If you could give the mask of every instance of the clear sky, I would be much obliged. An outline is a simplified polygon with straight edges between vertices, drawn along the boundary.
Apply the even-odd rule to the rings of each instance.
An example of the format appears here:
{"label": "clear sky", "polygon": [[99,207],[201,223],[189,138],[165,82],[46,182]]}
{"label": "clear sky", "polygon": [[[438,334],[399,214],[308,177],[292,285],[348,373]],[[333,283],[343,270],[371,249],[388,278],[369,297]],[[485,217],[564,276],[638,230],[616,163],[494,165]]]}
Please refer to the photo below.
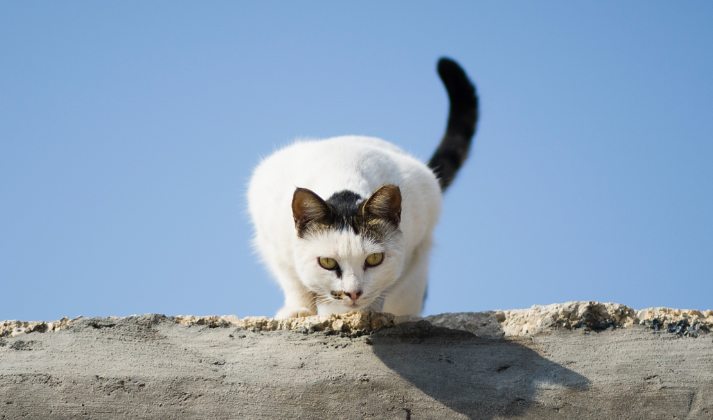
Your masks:
{"label": "clear sky", "polygon": [[434,68],[438,57],[446,55],[459,61],[478,87],[482,114],[471,157],[446,195],[431,262],[429,292],[424,314],[518,308],[575,300],[619,302],[638,309],[655,306],[713,309],[713,2],[425,2],[419,1],[359,2],[138,2],[0,2],[0,319],[51,320],[66,316],[123,316],[140,313],[271,315],[282,305],[282,292],[258,262],[250,247],[251,229],[245,201],[246,184],[258,160],[295,139],[357,134],[387,139],[426,161],[444,130],[448,101]]}

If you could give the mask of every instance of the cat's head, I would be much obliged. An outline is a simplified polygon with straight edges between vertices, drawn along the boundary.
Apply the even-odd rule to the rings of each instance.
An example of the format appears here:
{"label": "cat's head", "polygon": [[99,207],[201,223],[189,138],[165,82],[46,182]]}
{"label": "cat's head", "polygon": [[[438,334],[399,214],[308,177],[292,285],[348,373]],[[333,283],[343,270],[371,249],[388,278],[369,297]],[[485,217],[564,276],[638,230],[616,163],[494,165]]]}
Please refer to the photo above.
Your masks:
{"label": "cat's head", "polygon": [[295,252],[296,268],[300,279],[317,297],[317,304],[339,309],[343,312],[358,310],[368,307],[380,307],[384,293],[400,276],[404,265],[404,238],[399,226],[401,219],[401,194],[398,186],[388,184],[382,186],[366,199],[351,191],[340,191],[325,201],[310,189],[298,188],[293,195],[292,207],[297,237]]}

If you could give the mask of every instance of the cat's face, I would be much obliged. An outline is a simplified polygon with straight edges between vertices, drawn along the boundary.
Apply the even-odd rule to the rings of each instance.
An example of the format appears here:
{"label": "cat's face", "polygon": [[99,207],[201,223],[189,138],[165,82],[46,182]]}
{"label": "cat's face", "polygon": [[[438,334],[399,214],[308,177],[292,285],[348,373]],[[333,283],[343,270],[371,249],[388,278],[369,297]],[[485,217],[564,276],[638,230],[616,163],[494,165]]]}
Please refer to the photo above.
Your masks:
{"label": "cat's face", "polygon": [[356,194],[348,191],[339,192],[326,201],[311,191],[298,188],[293,199],[293,214],[298,238],[295,249],[296,268],[300,279],[317,297],[317,306],[328,306],[331,312],[346,312],[372,307],[379,308],[385,291],[400,277],[404,264],[404,244],[403,235],[399,228],[401,205],[400,189],[392,185],[384,185],[365,200]]}
{"label": "cat's face", "polygon": [[298,239],[295,258],[299,277],[308,288],[317,295],[317,304],[321,306],[325,305],[335,309],[343,307],[340,312],[354,311],[369,307],[375,303],[379,305],[384,291],[400,276],[404,263],[403,236],[399,231],[386,243],[378,243],[360,236],[349,230],[333,231]]}

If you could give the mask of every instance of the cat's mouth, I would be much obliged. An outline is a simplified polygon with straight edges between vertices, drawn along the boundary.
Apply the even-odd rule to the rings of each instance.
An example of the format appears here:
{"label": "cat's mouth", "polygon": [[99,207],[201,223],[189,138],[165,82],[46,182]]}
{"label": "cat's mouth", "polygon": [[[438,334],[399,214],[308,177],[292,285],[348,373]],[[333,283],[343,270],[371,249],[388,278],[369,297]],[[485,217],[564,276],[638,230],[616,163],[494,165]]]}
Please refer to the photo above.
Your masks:
{"label": "cat's mouth", "polygon": [[341,304],[348,308],[355,310],[358,310],[366,306],[365,301],[361,299],[355,302],[356,301],[351,301],[351,300],[347,298],[345,299],[335,299],[336,302]]}
{"label": "cat's mouth", "polygon": [[373,302],[373,299],[365,299],[361,298],[356,301],[352,301],[348,298],[344,299],[335,299],[335,303],[338,303],[349,309],[349,311],[359,311],[364,310],[372,306]]}

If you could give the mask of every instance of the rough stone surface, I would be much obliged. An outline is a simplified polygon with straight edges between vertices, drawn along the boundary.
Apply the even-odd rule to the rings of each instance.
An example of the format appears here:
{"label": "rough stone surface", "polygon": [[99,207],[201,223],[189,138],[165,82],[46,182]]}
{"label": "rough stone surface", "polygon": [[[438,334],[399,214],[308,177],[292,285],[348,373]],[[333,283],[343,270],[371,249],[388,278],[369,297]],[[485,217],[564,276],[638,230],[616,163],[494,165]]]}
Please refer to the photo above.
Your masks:
{"label": "rough stone surface", "polygon": [[709,310],[703,312],[696,310],[682,310],[658,307],[645,309],[638,312],[637,317],[640,324],[658,330],[662,330],[681,335],[695,337],[701,334],[707,334],[713,332],[713,311]]}
{"label": "rough stone surface", "polygon": [[265,317],[247,317],[241,320],[233,315],[200,317],[192,316],[175,316],[175,322],[185,325],[207,325],[213,327],[222,327],[233,326],[256,331],[266,331],[293,330],[303,332],[316,332],[339,333],[350,335],[359,336],[365,333],[389,327],[408,321],[421,318],[405,317],[396,317],[391,314],[368,310],[361,312],[352,312],[343,316],[336,314],[287,319],[273,319]]}
{"label": "rough stone surface", "polygon": [[244,318],[147,315],[118,318],[64,319],[56,323],[1,322],[0,334],[0,419],[129,419],[167,418],[186,419],[300,418],[467,419],[713,419],[713,313],[659,308],[636,311],[622,305],[589,302],[571,302],[522,310],[437,315],[419,320],[372,312],[277,321],[262,317]]}
{"label": "rough stone surface", "polygon": [[554,304],[546,306],[540,306],[536,305],[528,309],[473,313],[443,314],[425,318],[434,325],[469,331],[477,335],[494,337],[511,336],[525,336],[552,329],[564,329],[569,330],[581,328],[596,330],[600,330],[608,328],[625,328],[639,324],[635,310],[624,305],[612,303],[586,302],[575,301],[562,304]]}
{"label": "rough stone surface", "polygon": [[[417,321],[423,319],[436,326],[467,331],[479,336],[495,338],[504,337],[527,336],[554,329],[571,330],[581,328],[595,331],[610,328],[628,328],[639,324],[653,329],[666,331],[684,336],[695,336],[713,332],[713,311],[685,310],[657,307],[638,311],[621,304],[590,301],[573,301],[565,303],[544,306],[536,305],[528,309],[458,313],[448,313],[421,318],[415,317],[396,317],[391,314],[371,311],[354,312],[344,315],[327,315],[288,319],[274,319],[262,316],[240,319],[233,315],[221,316],[178,316],[169,318],[182,325],[206,325],[212,327],[225,327],[232,326],[261,331],[294,330],[312,332],[335,332],[358,336],[373,331],[407,322]],[[57,322],[0,321],[0,338],[35,332],[53,332],[67,327],[82,317],[71,320],[66,317]],[[108,319],[121,319],[115,316]]]}
{"label": "rough stone surface", "polygon": [[53,332],[68,327],[72,321],[69,318],[65,317],[60,320],[52,322],[36,321],[20,321],[14,320],[4,321],[0,321],[0,338],[5,337],[14,337],[18,335],[36,332],[44,333],[45,332]]}

